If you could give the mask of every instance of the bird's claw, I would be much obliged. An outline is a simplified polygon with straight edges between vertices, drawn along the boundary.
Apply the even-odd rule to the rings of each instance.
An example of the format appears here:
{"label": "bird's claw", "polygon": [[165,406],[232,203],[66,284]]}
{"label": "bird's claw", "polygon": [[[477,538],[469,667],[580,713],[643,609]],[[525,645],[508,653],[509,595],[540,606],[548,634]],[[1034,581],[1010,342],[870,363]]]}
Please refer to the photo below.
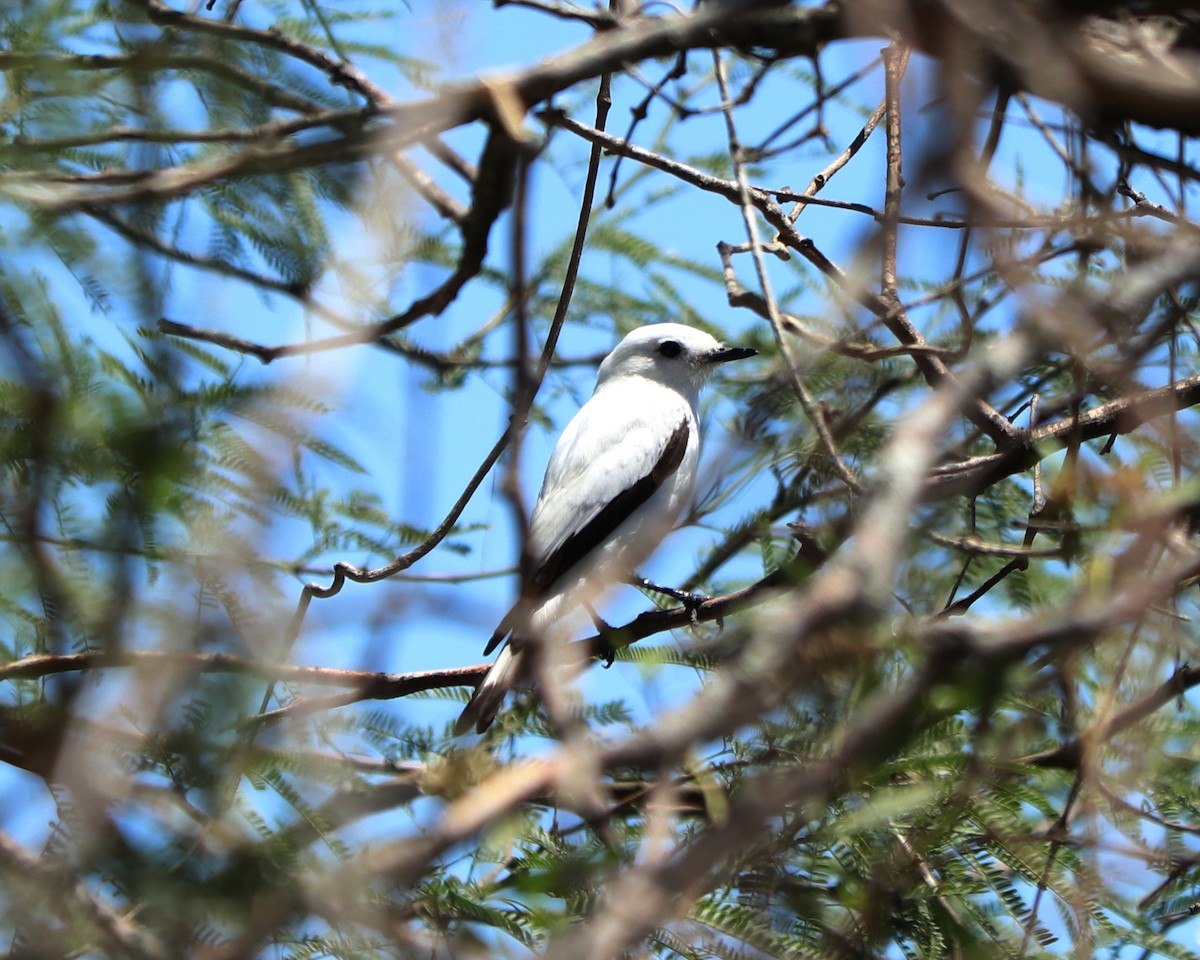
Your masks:
{"label": "bird's claw", "polygon": [[[699,628],[699,608],[713,597],[698,593],[680,594],[677,598],[688,613],[690,625],[694,628]],[[723,630],[723,617],[719,615],[715,619],[719,630]]]}
{"label": "bird's claw", "polygon": [[595,657],[602,659],[604,668],[608,669],[613,665],[618,647],[613,641],[614,629],[598,615],[590,604],[585,603],[584,605],[597,631],[598,639],[598,647]]}

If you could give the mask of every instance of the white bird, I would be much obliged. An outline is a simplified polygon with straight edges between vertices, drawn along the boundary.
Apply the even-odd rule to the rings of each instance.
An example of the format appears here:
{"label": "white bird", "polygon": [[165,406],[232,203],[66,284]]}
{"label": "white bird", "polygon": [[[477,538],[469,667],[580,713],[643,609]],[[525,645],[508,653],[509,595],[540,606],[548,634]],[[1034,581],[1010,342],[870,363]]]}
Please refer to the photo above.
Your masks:
{"label": "white bird", "polygon": [[669,533],[690,501],[696,476],[700,444],[697,410],[700,389],[715,365],[755,355],[756,350],[727,347],[705,332],[676,322],[644,326],[628,334],[600,364],[595,392],[564,429],[552,453],[528,530],[527,563],[519,600],[500,623],[483,653],[488,654],[507,637],[512,637],[466,705],[456,725],[456,735],[473,728],[481,734],[490,726],[507,692],[531,671],[529,643],[541,641],[556,621],[609,586],[629,578]]}

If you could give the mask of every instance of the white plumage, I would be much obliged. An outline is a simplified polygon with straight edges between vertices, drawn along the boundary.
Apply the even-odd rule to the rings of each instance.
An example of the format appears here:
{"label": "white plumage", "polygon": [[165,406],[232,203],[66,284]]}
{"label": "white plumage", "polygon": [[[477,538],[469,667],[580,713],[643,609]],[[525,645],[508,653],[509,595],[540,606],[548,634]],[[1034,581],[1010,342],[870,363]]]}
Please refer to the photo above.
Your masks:
{"label": "white plumage", "polygon": [[692,498],[700,447],[697,407],[700,389],[715,364],[754,355],[752,350],[726,347],[705,332],[680,324],[667,323],[642,327],[626,336],[600,365],[595,392],[565,428],[552,453],[529,527],[529,567],[518,602],[502,621],[484,653],[513,635],[459,717],[456,732],[487,730],[507,691],[525,675],[527,658],[524,646],[542,640],[558,620],[614,583],[627,579],[670,531]]}

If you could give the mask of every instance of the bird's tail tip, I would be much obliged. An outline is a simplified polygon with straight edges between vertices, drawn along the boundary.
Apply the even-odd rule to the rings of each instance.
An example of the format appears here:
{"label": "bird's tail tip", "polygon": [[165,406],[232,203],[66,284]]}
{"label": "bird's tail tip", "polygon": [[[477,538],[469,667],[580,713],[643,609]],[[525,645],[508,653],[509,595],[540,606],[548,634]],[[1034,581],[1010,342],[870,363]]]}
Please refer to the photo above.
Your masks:
{"label": "bird's tail tip", "polygon": [[511,643],[502,649],[497,659],[471,696],[455,724],[454,736],[460,736],[470,731],[473,727],[476,733],[482,734],[491,726],[506,694],[518,679],[521,672],[521,659]]}
{"label": "bird's tail tip", "polygon": [[454,737],[460,737],[472,732],[479,734],[485,733],[493,723],[504,695],[504,690],[486,690],[481,686],[474,693],[455,722],[453,733]]}

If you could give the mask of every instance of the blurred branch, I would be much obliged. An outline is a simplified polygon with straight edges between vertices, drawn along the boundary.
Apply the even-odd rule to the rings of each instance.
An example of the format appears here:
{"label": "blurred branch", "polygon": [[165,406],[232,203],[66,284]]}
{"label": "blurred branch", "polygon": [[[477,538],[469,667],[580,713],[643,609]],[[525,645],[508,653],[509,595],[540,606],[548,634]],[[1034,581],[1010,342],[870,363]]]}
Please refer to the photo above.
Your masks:
{"label": "blurred branch", "polygon": [[64,876],[42,858],[26,850],[4,834],[0,832],[0,869],[19,877],[21,883],[33,883],[43,888],[46,899],[60,910],[75,908],[84,914],[109,949],[121,956],[142,960],[166,960],[173,955],[156,937],[138,925],[135,919],[138,910],[132,906],[122,914],[106,903],[90,888],[85,880]]}
{"label": "blurred branch", "polygon": [[160,330],[171,335],[211,342],[255,357],[266,365],[282,357],[300,356],[374,342],[409,325],[426,316],[439,314],[456,298],[462,287],[480,271],[487,252],[491,227],[511,201],[513,168],[517,146],[508,140],[505,133],[494,129],[489,136],[479,165],[480,173],[473,186],[471,210],[458,222],[463,243],[457,264],[449,277],[431,292],[412,303],[406,311],[378,323],[365,324],[357,331],[341,335],[270,347],[217,331],[206,330],[164,319],[159,322]]}
{"label": "blurred branch", "polygon": [[579,22],[598,30],[612,29],[619,24],[616,17],[598,8],[592,9],[583,8],[571,3],[561,3],[550,0],[495,0],[495,6],[515,6],[524,7],[548,14],[559,19]]}
{"label": "blurred branch", "polygon": [[899,306],[898,286],[899,282],[898,265],[899,221],[903,180],[902,166],[903,156],[901,136],[901,84],[909,62],[909,51],[893,43],[884,49],[886,121],[886,164],[884,217],[881,224],[883,249],[881,267],[881,298],[894,309]]}
{"label": "blurred branch", "polygon": [[276,30],[259,30],[239,24],[206,18],[174,10],[159,0],[124,0],[126,4],[143,8],[152,23],[211,36],[227,41],[248,43],[279,52],[308,65],[323,73],[333,85],[343,87],[376,104],[391,103],[391,98],[360,71],[347,62],[334,58],[321,49],[289,37]]}
{"label": "blurred branch", "polygon": [[1018,443],[1004,451],[933,468],[924,499],[934,500],[962,494],[970,495],[986,489],[999,479],[1024,471],[1055,451],[1066,446],[1075,432],[1081,440],[1091,440],[1110,435],[1126,434],[1155,419],[1200,404],[1200,374],[1166,386],[1119,398],[1082,412],[1078,417],[1063,419],[1046,424],[1026,434]]}
{"label": "blurred branch", "polygon": [[249,127],[225,127],[209,129],[150,129],[139,127],[115,126],[89,132],[55,137],[40,137],[20,136],[13,139],[13,146],[24,152],[52,152],[124,142],[174,144],[234,143],[279,142],[299,132],[324,126],[339,128],[348,123],[357,124],[361,119],[361,110],[326,110],[296,118],[280,119]]}
{"label": "blurred branch", "polygon": [[1089,731],[1085,736],[1072,739],[1053,749],[1020,758],[1017,762],[1042,767],[1076,770],[1083,766],[1085,745],[1092,747],[1107,743],[1113,737],[1150,716],[1167,704],[1177,700],[1187,691],[1200,684],[1200,668],[1185,665],[1179,668],[1164,682],[1115,714],[1095,730]]}
{"label": "blurred branch", "polygon": [[[657,863],[634,866],[609,886],[605,900],[584,924],[573,927],[557,939],[546,953],[547,960],[566,958],[604,960],[644,937],[649,931],[698,896],[711,872],[723,861],[737,857],[772,817],[816,803],[824,804],[926,727],[931,715],[928,706],[935,689],[950,688],[962,678],[1002,669],[1039,647],[1076,648],[1119,623],[1138,617],[1148,604],[1173,593],[1180,584],[1200,574],[1200,555],[1194,552],[1149,583],[1141,580],[1113,597],[1095,598],[1074,609],[1010,627],[969,626],[950,634],[935,627],[926,638],[931,652],[909,682],[896,691],[878,694],[848,722],[830,756],[760,773],[735,794],[726,817],[680,844],[672,854]],[[651,762],[656,750],[673,751],[674,738],[664,737],[662,725],[606,752],[608,762]],[[763,690],[751,680],[743,693],[763,709]],[[738,718],[723,716],[706,731],[696,731],[699,740],[716,726],[730,730]],[[697,716],[710,686],[684,710]]]}
{"label": "blurred branch", "polygon": [[763,256],[763,247],[754,216],[749,186],[742,154],[743,149],[736,131],[721,52],[713,51],[713,59],[722,105],[731,162],[735,173],[736,196],[757,278],[777,349],[785,367],[792,389],[807,420],[817,434],[834,470],[851,495],[859,495],[863,491],[860,482],[841,456],[827,423],[807,390],[783,332],[783,320],[775,299]]}
{"label": "blurred branch", "polygon": [[[322,72],[332,84],[344,87],[366,99],[362,121],[371,116],[387,122],[371,135],[360,129],[332,142],[261,153],[253,151],[167,170],[128,172],[129,185],[107,191],[51,189],[9,183],[9,190],[31,202],[65,210],[94,203],[173,198],[215,181],[357,159],[376,150],[393,151],[462,124],[483,120],[508,128],[513,118],[570,87],[635,62],[689,50],[729,46],[772,50],[775,56],[814,56],[822,45],[842,39],[891,36],[897,30],[905,41],[936,56],[946,34],[967,33],[1007,66],[1033,93],[1068,104],[1084,116],[1098,113],[1110,121],[1122,117],[1193,132],[1200,127],[1200,78],[1180,67],[1179,58],[1130,66],[1119,56],[1101,53],[1102,46],[1080,21],[1016,23],[1030,13],[1013,14],[1006,5],[986,4],[1000,23],[1013,23],[1013,31],[978,32],[978,18],[966,18],[951,5],[937,4],[910,22],[897,10],[895,19],[880,18],[876,8],[858,9],[863,3],[827,4],[817,8],[771,7],[748,10],[723,4],[708,5],[695,14],[632,18],[571,50],[519,71],[446,87],[436,98],[397,104],[353,66],[276,31],[266,31],[177,12],[157,0],[125,0],[143,9],[155,24],[276,50]],[[1031,26],[1056,39],[1067,58],[1054,54],[1043,61],[1050,69],[1026,69],[1034,60],[1001,37],[1040,36]]]}
{"label": "blurred branch", "polygon": [[[263,100],[266,104],[302,114],[305,119],[291,122],[298,130],[314,124],[329,122],[330,112],[311,100],[300,96],[262,77],[214,57],[145,48],[132,53],[108,55],[101,54],[49,55],[7,51],[0,51],[0,71],[44,70],[123,71],[134,74],[168,71],[199,71],[209,73],[230,83]],[[108,130],[105,139],[84,141],[91,144],[134,138],[119,130]],[[17,137],[12,144],[27,150],[32,147],[46,149],[45,143]],[[66,146],[84,145],[67,141]]]}
{"label": "blurred branch", "polygon": [[320,667],[307,667],[280,663],[274,664],[230,654],[216,653],[113,650],[71,654],[38,655],[0,664],[0,680],[40,678],[64,673],[116,668],[155,669],[184,666],[199,673],[234,673],[291,683],[357,687],[361,691],[374,690],[364,698],[385,699],[419,691],[456,686],[482,675],[484,665],[469,667],[398,674]]}

